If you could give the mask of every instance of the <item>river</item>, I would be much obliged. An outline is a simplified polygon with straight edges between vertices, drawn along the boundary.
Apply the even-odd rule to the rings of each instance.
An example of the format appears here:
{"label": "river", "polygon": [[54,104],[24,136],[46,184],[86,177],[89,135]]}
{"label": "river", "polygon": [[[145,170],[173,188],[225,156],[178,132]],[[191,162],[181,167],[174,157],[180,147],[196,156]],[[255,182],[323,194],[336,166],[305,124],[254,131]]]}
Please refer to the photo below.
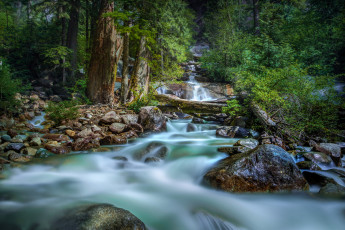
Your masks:
{"label": "river", "polygon": [[[216,138],[215,134],[216,124],[197,124],[197,132],[186,132],[187,126],[190,120],[178,120],[168,122],[168,131],[136,139],[127,145],[117,146],[110,146],[106,152],[79,152],[69,155],[38,159],[30,164],[7,171],[7,178],[0,181],[0,217],[1,229],[15,229],[8,226],[18,225],[25,229],[48,229],[52,221],[69,208],[84,202],[109,203],[128,210],[144,222],[149,229],[156,230],[276,230],[342,230],[345,225],[345,201],[322,198],[310,193],[264,194],[233,194],[215,190],[202,185],[202,177],[207,170],[227,155],[217,152],[217,147],[235,143],[237,139]],[[144,163],[145,157],[141,157],[145,149],[150,149],[146,156],[153,156],[163,148],[168,148],[166,159],[158,162]],[[120,156],[127,157],[127,161],[121,160]],[[147,148],[150,144],[155,147]]]}

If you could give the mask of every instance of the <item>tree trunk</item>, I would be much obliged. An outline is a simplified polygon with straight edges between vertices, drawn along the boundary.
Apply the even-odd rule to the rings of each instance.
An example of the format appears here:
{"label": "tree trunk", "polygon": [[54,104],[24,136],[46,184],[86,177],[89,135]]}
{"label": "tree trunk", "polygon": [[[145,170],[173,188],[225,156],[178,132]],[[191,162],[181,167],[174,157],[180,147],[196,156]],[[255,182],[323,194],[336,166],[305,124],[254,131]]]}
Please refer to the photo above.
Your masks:
{"label": "tree trunk", "polygon": [[100,4],[100,8],[96,32],[93,41],[90,64],[89,63],[88,76],[89,80],[88,83],[87,92],[88,96],[92,102],[97,103],[113,103],[114,97],[114,88],[115,84],[114,71],[116,59],[116,50],[115,46],[116,36],[116,32],[113,19],[109,17],[103,17],[102,15],[108,12],[112,12],[114,8],[114,2],[110,2],[110,3],[106,0],[101,0]]}
{"label": "tree trunk", "polygon": [[[124,43],[123,48],[124,46],[123,55],[123,59],[122,57],[123,63],[122,75],[121,86],[121,93],[120,100],[122,104],[125,104],[128,96],[128,83],[129,65],[129,32],[128,32],[124,34]],[[128,27],[130,26],[130,22],[128,20],[127,23],[126,23]]]}
{"label": "tree trunk", "polygon": [[89,0],[85,0],[86,15],[85,16],[86,19],[85,24],[86,24],[85,27],[86,44],[85,48],[85,52],[88,53],[89,51]]}
{"label": "tree trunk", "polygon": [[[61,46],[66,46],[66,17],[62,16],[61,19]],[[66,62],[65,57],[64,57],[62,61],[62,82],[64,86],[66,83],[66,73],[65,62]],[[65,11],[65,6],[61,6],[59,9],[59,15],[62,15]]]}
{"label": "tree trunk", "polygon": [[69,71],[69,75],[72,76],[74,75],[74,72],[77,68],[77,44],[78,30],[79,18],[80,4],[80,0],[76,0],[72,1],[72,7],[70,13],[70,18],[68,27],[67,38],[67,47],[72,50],[71,59],[71,70]]}
{"label": "tree trunk", "polygon": [[148,55],[148,52],[145,46],[146,44],[146,36],[141,36],[139,47],[137,51],[136,59],[131,77],[130,86],[130,100],[131,102],[134,98],[134,92],[140,92],[138,93],[141,94],[136,96],[141,96],[142,94],[146,94],[148,90],[149,76],[149,68],[146,59]]}
{"label": "tree trunk", "polygon": [[254,29],[254,34],[256,35],[260,35],[260,31],[259,18],[259,3],[258,5],[259,0],[253,0],[253,13]]}

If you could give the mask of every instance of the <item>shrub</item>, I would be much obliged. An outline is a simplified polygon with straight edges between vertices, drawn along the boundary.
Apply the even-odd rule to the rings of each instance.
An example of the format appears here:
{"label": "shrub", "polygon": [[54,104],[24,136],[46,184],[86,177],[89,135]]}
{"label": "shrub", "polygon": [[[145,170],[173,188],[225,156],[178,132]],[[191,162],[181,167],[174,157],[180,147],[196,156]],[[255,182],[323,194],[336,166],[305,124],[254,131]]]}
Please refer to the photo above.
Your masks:
{"label": "shrub", "polygon": [[1,113],[10,113],[15,112],[18,108],[19,103],[20,102],[15,99],[15,94],[18,93],[27,88],[22,86],[22,82],[18,79],[13,79],[9,67],[6,63],[1,63],[1,59],[0,61],[0,109]]}
{"label": "shrub", "polygon": [[58,124],[60,124],[64,120],[71,120],[75,119],[79,116],[78,107],[75,105],[78,104],[74,101],[63,101],[61,102],[56,103],[54,102],[50,102],[48,103],[48,107],[46,108],[46,112],[49,118]]}

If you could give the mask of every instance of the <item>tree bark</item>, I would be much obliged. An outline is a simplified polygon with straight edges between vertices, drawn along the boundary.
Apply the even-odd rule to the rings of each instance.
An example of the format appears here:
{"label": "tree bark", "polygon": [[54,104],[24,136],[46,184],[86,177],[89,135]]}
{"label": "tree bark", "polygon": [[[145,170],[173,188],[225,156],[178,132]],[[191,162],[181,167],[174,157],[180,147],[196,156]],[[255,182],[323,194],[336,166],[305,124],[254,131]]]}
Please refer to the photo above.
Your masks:
{"label": "tree bark", "polygon": [[[66,17],[62,16],[61,17],[61,46],[66,46]],[[64,67],[62,67],[62,82],[64,86],[66,83],[66,68]],[[62,15],[65,11],[65,6],[60,6],[59,9],[59,15]],[[66,61],[64,56],[62,62],[62,66],[64,66]]]}
{"label": "tree bark", "polygon": [[259,16],[259,3],[258,5],[259,0],[253,0],[253,13],[254,29],[254,34],[256,35],[260,35],[260,31]]}
{"label": "tree bark", "polygon": [[[129,32],[127,32],[124,34],[123,55],[123,59],[122,57],[123,63],[122,75],[121,84],[121,93],[120,100],[122,104],[125,104],[128,96],[128,83],[129,65]],[[130,26],[130,22],[128,21],[127,20],[126,24],[129,28]]]}
{"label": "tree bark", "polygon": [[88,96],[92,102],[97,103],[113,103],[114,97],[114,90],[115,82],[114,71],[116,59],[116,32],[113,19],[109,17],[103,17],[103,13],[112,12],[114,8],[114,2],[108,2],[108,0],[101,0],[100,4],[100,8],[96,32],[93,41],[90,64],[89,63],[88,76],[89,80],[88,83],[87,92]]}
{"label": "tree bark", "polygon": [[72,50],[71,59],[71,70],[69,71],[69,75],[72,76],[74,75],[74,72],[77,68],[77,45],[78,31],[79,17],[79,13],[81,5],[80,4],[80,0],[73,0],[72,3],[72,7],[70,13],[70,18],[68,27],[67,38],[67,47]]}

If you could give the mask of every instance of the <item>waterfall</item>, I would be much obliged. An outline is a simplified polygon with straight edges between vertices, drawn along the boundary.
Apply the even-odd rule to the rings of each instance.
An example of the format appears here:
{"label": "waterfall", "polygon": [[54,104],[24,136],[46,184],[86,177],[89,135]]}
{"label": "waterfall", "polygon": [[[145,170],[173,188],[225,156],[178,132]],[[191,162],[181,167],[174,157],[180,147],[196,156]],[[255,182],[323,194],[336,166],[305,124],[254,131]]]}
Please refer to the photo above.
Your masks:
{"label": "waterfall", "polygon": [[210,96],[209,90],[203,87],[202,86],[195,78],[196,74],[195,73],[191,73],[189,77],[189,81],[187,83],[193,88],[192,93],[193,93],[191,98],[189,98],[189,100],[196,101],[208,101],[213,100],[215,99]]}

